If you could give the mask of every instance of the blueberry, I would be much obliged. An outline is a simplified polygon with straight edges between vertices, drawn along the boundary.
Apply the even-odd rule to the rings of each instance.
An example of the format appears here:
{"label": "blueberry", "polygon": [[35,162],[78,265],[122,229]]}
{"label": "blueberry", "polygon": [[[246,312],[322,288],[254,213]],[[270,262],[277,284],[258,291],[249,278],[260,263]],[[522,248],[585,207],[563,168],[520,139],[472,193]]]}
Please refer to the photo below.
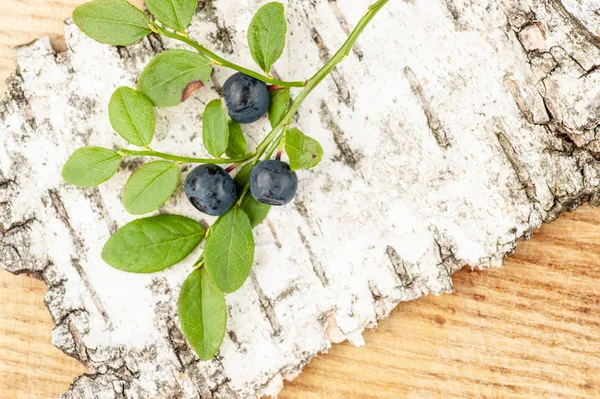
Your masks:
{"label": "blueberry", "polygon": [[267,113],[270,103],[270,97],[266,83],[244,74],[240,72],[238,72],[227,79],[223,86],[222,91],[228,110],[230,116],[234,121],[245,124],[255,122]]}
{"label": "blueberry", "polygon": [[297,186],[297,177],[295,172],[291,171],[288,164],[278,160],[269,160],[258,163],[251,172],[250,181],[250,189],[253,197],[259,202],[270,205],[284,205],[290,202],[296,194]]}
{"label": "blueberry", "polygon": [[195,167],[188,175],[185,182],[185,192],[189,200],[193,206],[202,212],[212,216],[219,216],[225,214],[233,205],[236,199],[237,193],[235,184],[231,176],[222,168],[216,165],[210,164],[206,164]]}

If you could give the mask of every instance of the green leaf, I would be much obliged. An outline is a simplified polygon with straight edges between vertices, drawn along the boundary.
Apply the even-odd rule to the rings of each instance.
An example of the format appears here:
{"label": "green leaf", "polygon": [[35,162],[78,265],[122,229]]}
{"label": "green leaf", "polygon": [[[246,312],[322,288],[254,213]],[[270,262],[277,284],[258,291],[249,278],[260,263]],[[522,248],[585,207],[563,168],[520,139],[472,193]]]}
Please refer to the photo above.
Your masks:
{"label": "green leaf", "polygon": [[101,43],[115,45],[128,45],[136,42],[146,36],[152,31],[149,28],[149,21],[144,13],[129,3],[125,0],[96,0],[84,4],[76,8],[73,13],[73,20],[78,27],[87,35],[93,39]]}
{"label": "green leaf", "polygon": [[145,4],[150,12],[163,24],[177,31],[183,31],[189,26],[195,11],[198,1],[199,0],[145,0]]}
{"label": "green leaf", "polygon": [[291,98],[289,89],[285,89],[272,92],[271,97],[271,101],[269,109],[269,118],[272,128],[276,127],[282,119],[284,115],[288,108],[288,104]]}
{"label": "green leaf", "polygon": [[251,225],[248,216],[239,207],[234,207],[213,225],[205,246],[204,252],[205,264],[209,274],[219,289],[225,292],[233,292],[240,288],[249,275],[254,259],[254,242]]}
{"label": "green leaf", "polygon": [[117,269],[134,273],[152,273],[160,271],[178,263],[190,254],[201,242],[205,234],[204,228],[195,220],[182,216],[164,214],[136,220],[127,224],[114,233],[104,246],[101,256],[106,263]]}
{"label": "green leaf", "polygon": [[141,166],[130,177],[125,185],[122,198],[123,205],[130,214],[139,215],[147,213],[156,210],[169,199],[174,192],[179,182],[179,168],[176,163],[168,161],[154,161]]}
{"label": "green leaf", "polygon": [[248,42],[252,57],[259,66],[267,73],[269,73],[273,64],[280,58],[284,50],[287,30],[287,24],[284,13],[284,8],[282,4],[278,2],[272,2],[265,5],[259,9],[251,21],[248,32]]}
{"label": "green leaf", "polygon": [[203,143],[208,152],[215,157],[219,157],[227,150],[229,141],[229,131],[227,118],[220,99],[216,99],[208,103],[205,109],[202,119],[202,135]]}
{"label": "green leaf", "polygon": [[[260,224],[266,217],[271,207],[268,205],[260,203],[253,198],[250,194],[246,194],[240,206],[244,211],[248,217],[252,228],[253,228]],[[251,161],[242,167],[237,174],[234,179],[238,189],[238,192],[242,192],[246,184],[248,184],[251,172],[254,166]]]}
{"label": "green leaf", "polygon": [[271,206],[261,203],[257,201],[249,194],[247,194],[242,201],[240,208],[246,213],[249,219],[252,228],[254,228],[263,222],[267,215],[271,207]]}
{"label": "green leaf", "polygon": [[240,192],[245,186],[245,185],[249,183],[249,181],[250,175],[254,166],[252,162],[248,162],[240,169],[234,178],[234,180],[239,190],[237,191]]}
{"label": "green leaf", "polygon": [[63,179],[68,183],[81,187],[89,187],[98,185],[108,180],[116,173],[120,166],[121,162],[121,156],[116,152],[109,149],[98,147],[82,147],[75,151],[67,161],[64,166],[62,172]]}
{"label": "green leaf", "polygon": [[228,146],[226,151],[226,155],[230,158],[239,158],[244,156],[246,152],[247,147],[247,143],[242,128],[240,124],[230,119],[229,124],[229,141]]}
{"label": "green leaf", "polygon": [[167,107],[176,105],[188,99],[192,93],[201,88],[209,78],[212,70],[212,64],[209,59],[198,53],[185,50],[167,50],[156,56],[143,70],[138,81],[138,89],[148,97],[158,107]]}
{"label": "green leaf", "polygon": [[226,329],[227,309],[223,293],[215,285],[209,277],[205,269],[200,269],[192,272],[184,282],[179,296],[178,311],[182,330],[189,344],[195,351],[201,360],[209,360],[215,355],[222,343]]}
{"label": "green leaf", "polygon": [[323,150],[320,144],[315,140],[305,135],[296,128],[291,128],[287,130],[285,137],[285,151],[288,155],[291,170],[309,169],[317,165],[321,160],[323,156]]}
{"label": "green leaf", "polygon": [[126,87],[120,87],[115,91],[110,100],[109,105],[109,119],[114,130],[123,138],[130,143],[141,147],[145,147],[149,145],[154,137],[155,129],[155,115],[152,102],[143,94],[133,89]]}

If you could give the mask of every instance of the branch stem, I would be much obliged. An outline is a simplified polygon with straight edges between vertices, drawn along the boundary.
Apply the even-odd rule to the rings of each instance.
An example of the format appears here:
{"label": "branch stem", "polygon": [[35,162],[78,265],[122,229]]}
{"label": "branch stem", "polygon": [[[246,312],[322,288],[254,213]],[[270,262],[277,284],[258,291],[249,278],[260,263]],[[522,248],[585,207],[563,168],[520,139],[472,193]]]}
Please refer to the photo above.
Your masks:
{"label": "branch stem", "polygon": [[303,102],[325,77],[329,75],[339,63],[343,61],[350,52],[356,41],[366,27],[373,18],[385,5],[390,0],[380,0],[370,6],[367,11],[350,34],[347,39],[337,52],[331,58],[317,73],[308,80],[306,85],[293,102],[288,110],[279,123],[265,138],[259,145],[256,150],[255,164],[271,143],[274,140],[283,132],[286,125],[291,123],[293,117],[296,113]]}
{"label": "branch stem", "polygon": [[294,82],[288,82],[279,80],[256,72],[236,64],[225,59],[189,37],[188,35],[183,35],[167,30],[154,22],[150,22],[150,26],[156,30],[160,34],[188,44],[200,53],[212,60],[217,64],[243,73],[269,84],[284,87],[302,87],[306,86],[307,82],[302,82],[298,81]]}
{"label": "branch stem", "polygon": [[206,158],[184,157],[166,153],[155,151],[149,148],[142,150],[130,150],[122,148],[118,152],[124,156],[146,156],[160,158],[173,161],[187,163],[216,164],[235,164],[242,163],[254,157],[256,152],[251,152],[240,158],[233,159],[221,158]]}

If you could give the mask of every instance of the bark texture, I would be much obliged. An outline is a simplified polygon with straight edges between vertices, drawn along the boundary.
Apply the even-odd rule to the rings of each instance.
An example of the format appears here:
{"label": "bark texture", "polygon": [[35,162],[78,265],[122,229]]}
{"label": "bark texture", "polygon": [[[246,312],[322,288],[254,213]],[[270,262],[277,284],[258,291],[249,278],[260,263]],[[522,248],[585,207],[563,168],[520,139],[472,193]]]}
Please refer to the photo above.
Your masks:
{"label": "bark texture", "polygon": [[[180,45],[152,36],[125,49],[98,44],[81,34],[69,20],[65,25],[68,52],[56,55],[46,38],[19,49],[17,73],[11,78],[9,92],[0,105],[0,261],[8,271],[41,277],[48,283],[47,304],[55,323],[53,343],[94,370],[76,380],[62,398],[246,398],[278,393],[284,379],[294,378],[312,357],[345,339],[360,345],[362,331],[388,315],[397,304],[424,295],[452,292],[451,274],[466,264],[476,267],[501,266],[503,258],[542,223],[586,202],[600,204],[600,8],[595,0],[472,0],[393,1],[377,16],[352,53],[302,106],[297,122],[302,130],[322,142],[327,156],[316,169],[300,173],[299,195],[292,205],[271,211],[268,220],[256,229],[257,259],[250,278],[240,291],[227,296],[229,319],[224,345],[212,361],[200,362],[183,340],[176,314],[176,298],[195,257],[167,271],[148,276],[124,274],[102,263],[99,251],[113,230],[131,220],[120,203],[121,187],[140,160],[128,160],[115,178],[96,189],[81,190],[64,184],[60,177],[61,166],[75,149],[86,144],[117,148],[125,144],[110,128],[106,109],[111,94],[119,85],[134,85],[138,73],[156,52]],[[287,51],[275,67],[282,77],[297,80],[307,78],[341,44],[369,1],[287,0],[289,27]],[[261,1],[236,2],[201,0],[190,34],[243,65],[252,65],[245,39],[246,27]],[[201,156],[201,111],[231,72],[218,68],[209,86],[178,107],[158,110],[158,133],[153,147],[157,150]],[[180,191],[161,211],[198,217]],[[268,132],[267,121],[246,128],[254,144]]]}

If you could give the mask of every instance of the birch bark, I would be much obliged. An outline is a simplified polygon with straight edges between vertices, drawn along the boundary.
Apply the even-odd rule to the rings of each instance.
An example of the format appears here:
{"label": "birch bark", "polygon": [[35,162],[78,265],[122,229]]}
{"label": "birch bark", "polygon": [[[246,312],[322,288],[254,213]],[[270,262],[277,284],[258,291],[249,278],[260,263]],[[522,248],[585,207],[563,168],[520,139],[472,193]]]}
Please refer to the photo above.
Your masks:
{"label": "birch bark", "polygon": [[[323,144],[327,156],[316,169],[300,173],[299,195],[291,206],[271,211],[268,220],[256,229],[257,258],[251,277],[240,291],[227,296],[229,319],[225,342],[215,360],[199,362],[181,335],[175,310],[178,291],[195,257],[163,273],[147,276],[125,274],[102,264],[99,251],[111,232],[132,219],[120,204],[121,186],[140,160],[129,160],[114,179],[96,189],[80,190],[61,182],[60,167],[75,149],[86,144],[117,148],[125,144],[110,128],[106,109],[111,94],[119,85],[133,85],[140,70],[158,51],[180,45],[154,36],[125,49],[101,45],[86,37],[68,20],[64,26],[69,51],[56,55],[46,38],[19,49],[17,73],[9,80],[9,91],[0,104],[0,258],[2,266],[13,273],[28,273],[48,283],[47,304],[56,325],[52,335],[55,345],[91,368],[94,373],[78,378],[62,398],[246,398],[278,393],[284,379],[293,379],[311,358],[346,339],[360,346],[362,330],[376,326],[399,302],[453,291],[451,275],[466,264],[476,267],[500,266],[520,238],[529,238],[534,229],[583,203],[600,204],[600,8],[594,0],[391,1],[365,32],[352,53],[301,107],[298,126]],[[339,47],[369,1],[288,0],[286,6],[290,27],[286,52],[275,68],[285,79],[302,80],[311,74]],[[245,38],[246,27],[261,1],[233,2],[203,0],[189,33],[238,63],[252,66]],[[201,111],[231,71],[217,69],[212,84],[178,107],[158,110],[156,150],[207,156],[201,145]],[[161,211],[198,217],[180,191]],[[254,146],[268,131],[267,121],[246,129]]]}

